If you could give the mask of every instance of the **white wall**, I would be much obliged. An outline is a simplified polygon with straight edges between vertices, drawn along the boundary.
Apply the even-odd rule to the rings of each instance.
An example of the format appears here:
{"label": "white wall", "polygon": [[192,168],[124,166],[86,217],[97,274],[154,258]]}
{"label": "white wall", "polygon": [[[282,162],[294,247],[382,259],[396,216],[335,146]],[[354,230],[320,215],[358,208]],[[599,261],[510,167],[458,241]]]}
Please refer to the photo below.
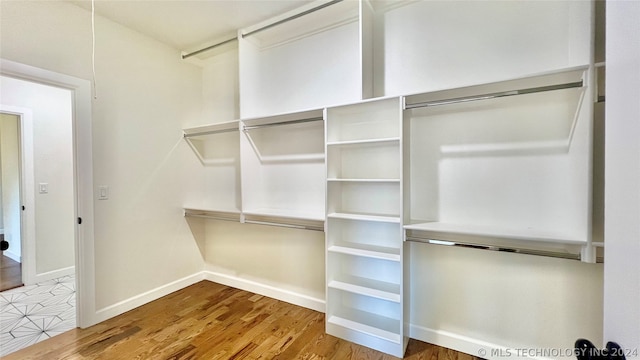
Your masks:
{"label": "white wall", "polygon": [[[322,309],[325,296],[325,276],[324,233],[322,232],[218,221],[207,221],[204,225],[207,233],[200,238],[203,244],[206,263],[205,270],[218,275],[231,277],[230,283],[237,287],[251,289],[255,291],[267,291],[269,287],[275,289],[286,298],[286,293],[293,293],[304,300],[300,303],[311,308]],[[193,227],[202,226],[197,224],[204,220],[189,220]],[[260,287],[253,287],[251,283],[259,283]]]}
{"label": "white wall", "polygon": [[[411,273],[411,309],[412,337],[459,349],[477,355],[480,348],[488,350],[485,358],[489,358],[491,344],[510,348],[553,349],[563,349],[572,348],[576,339],[584,337],[598,343],[602,340],[602,265],[581,263],[577,261],[507,253],[494,252],[412,243],[410,247]],[[461,337],[469,342],[455,340]],[[475,342],[479,347],[468,346]]]}
{"label": "white wall", "polygon": [[640,350],[640,256],[640,155],[640,21],[640,1],[608,1],[606,9],[607,36],[606,41],[607,82],[606,89],[605,228],[605,240],[604,333],[605,341],[614,341],[620,344],[623,348]]}
{"label": "white wall", "polygon": [[[204,261],[181,213],[182,202],[188,186],[200,186],[198,182],[189,183],[187,179],[197,173],[192,153],[181,137],[182,123],[194,122],[201,112],[201,70],[180,60],[180,52],[103,18],[96,17],[96,49],[97,97],[92,104],[94,185],[109,185],[111,199],[95,202],[95,267],[96,309],[105,311],[98,315],[98,319],[112,316],[129,308],[131,303],[119,303],[201,271]],[[85,79],[91,79],[91,13],[67,2],[2,2],[0,9],[1,51],[3,58]]]}
{"label": "white wall", "polygon": [[1,177],[2,199],[4,231],[5,240],[9,243],[9,249],[4,253],[8,256],[17,261],[21,261],[21,233],[20,210],[20,178],[19,173],[20,169],[19,144],[19,128],[18,117],[14,115],[0,114],[0,140],[2,172]]}
{"label": "white wall", "polygon": [[48,193],[44,194],[35,189],[35,242],[36,276],[74,266],[74,198],[73,179],[74,173],[72,139],[72,108],[71,91],[6,77],[1,77],[2,104],[30,109],[33,115],[34,162],[35,184],[48,183]]}

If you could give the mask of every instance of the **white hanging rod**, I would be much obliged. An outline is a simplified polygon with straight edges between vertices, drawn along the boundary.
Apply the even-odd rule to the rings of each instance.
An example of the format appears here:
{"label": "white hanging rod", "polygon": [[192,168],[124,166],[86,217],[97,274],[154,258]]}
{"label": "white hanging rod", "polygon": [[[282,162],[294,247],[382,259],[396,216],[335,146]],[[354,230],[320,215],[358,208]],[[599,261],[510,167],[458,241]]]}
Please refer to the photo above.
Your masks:
{"label": "white hanging rod", "polygon": [[207,135],[223,133],[238,131],[237,127],[232,129],[227,129],[215,130],[199,132],[186,134],[186,132],[183,136],[184,138],[188,138],[193,137]]}
{"label": "white hanging rod", "polygon": [[185,217],[201,218],[208,219],[226,221],[239,222],[239,218],[235,218],[218,216],[209,215],[185,213]]}
{"label": "white hanging rod", "polygon": [[322,117],[315,117],[313,118],[303,119],[280,122],[264,124],[257,125],[245,126],[243,127],[243,131],[247,131],[260,128],[275,126],[287,125],[304,123],[311,122],[319,121],[323,121],[325,119]]}
{"label": "white hanging rod", "polygon": [[301,17],[322,9],[335,4],[344,1],[342,0],[334,0],[318,6],[286,18],[264,26],[254,30],[248,32],[241,35],[243,38],[279,25],[287,22]]}
{"label": "white hanging rod", "polygon": [[234,37],[216,44],[197,50],[190,53],[184,54],[182,55],[182,59],[184,59],[197,55],[201,53],[212,49],[226,44],[235,41],[237,41],[237,37]]}
{"label": "white hanging rod", "polygon": [[[574,260],[581,260],[580,254],[574,254],[563,252],[540,250],[529,249],[518,247],[508,246],[486,245],[466,242],[447,240],[441,240],[430,238],[424,238],[412,236],[407,236],[405,240],[413,242],[426,243],[436,245],[453,246],[476,249],[523,254],[558,258]],[[603,262],[603,258],[598,258],[597,260],[598,264]]]}
{"label": "white hanging rod", "polygon": [[219,220],[236,222],[240,222],[240,213],[220,211],[204,210],[188,209],[184,209],[184,217],[202,218],[207,219]]}
{"label": "white hanging rod", "polygon": [[467,102],[490,99],[512,96],[557,90],[583,87],[583,82],[581,79],[580,81],[553,85],[530,88],[514,90],[478,95],[431,101],[408,104],[405,105],[405,109],[411,109],[425,107],[430,107],[446,105]]}

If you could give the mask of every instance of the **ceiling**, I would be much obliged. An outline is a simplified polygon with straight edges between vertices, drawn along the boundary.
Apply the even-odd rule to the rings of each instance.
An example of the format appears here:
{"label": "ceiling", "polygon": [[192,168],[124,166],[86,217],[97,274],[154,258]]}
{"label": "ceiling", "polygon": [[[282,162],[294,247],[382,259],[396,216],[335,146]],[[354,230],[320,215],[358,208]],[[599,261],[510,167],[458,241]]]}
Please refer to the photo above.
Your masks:
{"label": "ceiling", "polygon": [[[179,50],[191,50],[207,43],[235,34],[237,30],[257,23],[301,6],[313,0],[95,0],[95,14],[105,17],[175,48]],[[70,0],[70,2],[87,10],[91,10],[91,0]]]}

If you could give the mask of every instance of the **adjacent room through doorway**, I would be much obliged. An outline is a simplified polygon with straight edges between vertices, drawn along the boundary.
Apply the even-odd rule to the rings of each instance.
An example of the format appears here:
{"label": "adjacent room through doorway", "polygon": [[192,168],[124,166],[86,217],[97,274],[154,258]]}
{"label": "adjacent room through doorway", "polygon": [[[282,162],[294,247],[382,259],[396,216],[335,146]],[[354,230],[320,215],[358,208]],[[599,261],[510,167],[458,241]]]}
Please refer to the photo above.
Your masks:
{"label": "adjacent room through doorway", "polygon": [[0,79],[1,93],[0,154],[2,214],[3,237],[6,242],[2,252],[2,278],[0,292],[1,319],[3,324],[0,334],[3,340],[0,357],[7,354],[76,327],[76,286],[75,281],[76,201],[73,136],[73,90],[66,89],[3,75]]}
{"label": "adjacent room through doorway", "polygon": [[20,181],[20,162],[19,116],[12,114],[0,113],[0,239],[1,243],[0,270],[0,292],[23,285],[21,262],[21,213],[20,208],[21,204]]}

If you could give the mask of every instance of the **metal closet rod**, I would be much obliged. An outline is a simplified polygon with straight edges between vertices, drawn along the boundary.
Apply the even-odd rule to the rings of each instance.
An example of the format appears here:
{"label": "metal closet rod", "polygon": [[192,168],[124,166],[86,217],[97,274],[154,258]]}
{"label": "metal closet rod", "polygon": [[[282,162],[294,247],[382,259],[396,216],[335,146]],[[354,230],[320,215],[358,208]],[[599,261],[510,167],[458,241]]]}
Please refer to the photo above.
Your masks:
{"label": "metal closet rod", "polygon": [[318,227],[301,225],[297,224],[291,224],[283,222],[257,221],[259,220],[245,220],[245,223],[261,225],[273,226],[290,228],[306,230],[319,231],[323,232],[325,230],[322,228]]}
{"label": "metal closet rod", "polygon": [[235,41],[237,41],[237,37],[234,37],[216,44],[197,50],[190,53],[184,54],[182,55],[182,59],[184,59],[197,55],[201,53],[212,49],[226,44]]}
{"label": "metal closet rod", "polygon": [[514,253],[550,257],[577,260],[581,260],[581,256],[578,254],[574,254],[562,252],[529,249],[509,246],[485,245],[473,243],[449,240],[440,240],[436,239],[407,236],[406,241],[432,244],[434,245],[453,246],[485,250]]}
{"label": "metal closet rod", "polygon": [[[334,0],[327,3],[318,6],[295,15],[288,17],[284,19],[262,27],[257,29],[241,35],[243,38],[279,25],[287,22],[301,17],[314,12],[343,1],[344,0]],[[237,40],[237,37],[234,37],[216,44],[182,55],[182,59],[184,59],[197,55],[201,53]]]}
{"label": "metal closet rod", "polygon": [[247,33],[243,33],[242,36],[243,38],[257,33],[279,25],[287,22],[301,17],[322,9],[335,4],[344,1],[342,0],[334,0],[327,3],[320,5],[316,7],[278,21],[262,27],[251,31]]}
{"label": "metal closet rod", "polygon": [[224,221],[239,222],[239,218],[240,217],[236,218],[227,217],[210,215],[200,214],[195,214],[185,213],[184,216],[187,217],[200,218],[218,220]]}
{"label": "metal closet rod", "polygon": [[257,125],[249,126],[244,126],[242,130],[247,131],[260,128],[276,126],[287,125],[303,123],[318,121],[322,121],[325,119],[322,117],[314,117],[316,118],[301,119],[282,122],[273,123]]}
{"label": "metal closet rod", "polygon": [[188,134],[183,134],[184,138],[188,138],[193,137],[207,135],[223,133],[229,132],[238,131],[237,127],[232,129],[228,129],[216,130],[200,132]]}
{"label": "metal closet rod", "polygon": [[580,81],[553,85],[529,88],[514,90],[478,95],[439,100],[409,104],[405,104],[405,109],[411,109],[425,107],[430,107],[446,105],[467,102],[490,99],[512,96],[536,93],[557,90],[583,87],[583,80]]}

